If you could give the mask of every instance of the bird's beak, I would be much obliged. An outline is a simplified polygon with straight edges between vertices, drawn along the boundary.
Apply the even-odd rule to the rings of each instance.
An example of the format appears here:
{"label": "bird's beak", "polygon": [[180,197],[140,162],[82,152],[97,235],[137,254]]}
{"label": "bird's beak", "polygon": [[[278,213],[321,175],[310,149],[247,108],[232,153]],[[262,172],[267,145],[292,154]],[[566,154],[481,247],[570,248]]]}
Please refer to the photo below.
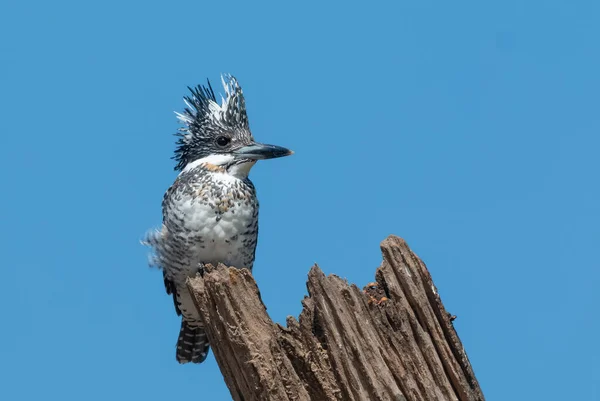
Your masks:
{"label": "bird's beak", "polygon": [[268,159],[282,157],[287,156],[293,154],[293,151],[283,147],[273,145],[254,143],[234,151],[233,154],[238,158],[244,158],[257,160],[264,159]]}

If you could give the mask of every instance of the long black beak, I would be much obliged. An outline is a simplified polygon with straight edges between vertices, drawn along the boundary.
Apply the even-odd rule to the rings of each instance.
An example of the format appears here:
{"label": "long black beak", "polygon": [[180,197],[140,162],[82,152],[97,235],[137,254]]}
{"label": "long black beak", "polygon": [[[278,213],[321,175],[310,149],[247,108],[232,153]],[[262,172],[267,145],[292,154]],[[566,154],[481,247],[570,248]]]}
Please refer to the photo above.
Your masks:
{"label": "long black beak", "polygon": [[279,146],[258,143],[254,143],[246,146],[234,151],[233,154],[238,158],[244,158],[257,160],[266,159],[277,158],[287,156],[293,154],[293,151]]}

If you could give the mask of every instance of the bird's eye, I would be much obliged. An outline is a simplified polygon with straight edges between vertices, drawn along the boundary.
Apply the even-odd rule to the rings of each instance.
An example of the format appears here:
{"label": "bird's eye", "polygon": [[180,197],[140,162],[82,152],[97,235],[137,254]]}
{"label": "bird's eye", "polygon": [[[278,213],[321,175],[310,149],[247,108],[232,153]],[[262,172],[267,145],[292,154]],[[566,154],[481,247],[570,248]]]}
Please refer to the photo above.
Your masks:
{"label": "bird's eye", "polygon": [[230,143],[231,139],[225,136],[219,136],[216,140],[217,145],[218,145],[221,147],[227,146]]}

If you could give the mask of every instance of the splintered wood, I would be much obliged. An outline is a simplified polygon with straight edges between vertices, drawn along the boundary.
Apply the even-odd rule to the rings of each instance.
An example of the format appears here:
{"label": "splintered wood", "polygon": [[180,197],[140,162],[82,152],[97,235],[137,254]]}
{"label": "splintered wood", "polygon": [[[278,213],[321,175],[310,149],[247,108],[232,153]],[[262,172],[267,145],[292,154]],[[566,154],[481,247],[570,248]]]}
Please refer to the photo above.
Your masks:
{"label": "splintered wood", "polygon": [[367,285],[363,290],[334,275],[326,277],[317,265],[309,271],[307,286],[309,295],[302,301],[303,309],[298,320],[288,316],[286,328],[271,321],[261,300],[257,285],[249,272],[220,265],[215,268],[208,265],[204,276],[189,279],[188,286],[194,295],[197,306],[206,324],[206,329],[215,357],[234,401],[329,400],[485,400],[465,352],[424,263],[413,253],[402,238],[390,236],[380,244],[384,261],[375,274],[376,281]]}

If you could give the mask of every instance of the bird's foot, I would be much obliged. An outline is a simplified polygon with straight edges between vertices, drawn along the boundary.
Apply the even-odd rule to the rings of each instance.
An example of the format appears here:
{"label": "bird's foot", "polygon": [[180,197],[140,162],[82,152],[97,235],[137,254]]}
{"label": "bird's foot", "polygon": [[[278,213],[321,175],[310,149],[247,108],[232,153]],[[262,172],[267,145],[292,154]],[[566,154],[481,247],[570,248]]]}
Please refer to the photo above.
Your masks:
{"label": "bird's foot", "polygon": [[199,264],[198,262],[198,270],[196,274],[197,275],[201,275],[199,276],[203,277],[205,271],[205,267],[204,264],[200,262]]}

